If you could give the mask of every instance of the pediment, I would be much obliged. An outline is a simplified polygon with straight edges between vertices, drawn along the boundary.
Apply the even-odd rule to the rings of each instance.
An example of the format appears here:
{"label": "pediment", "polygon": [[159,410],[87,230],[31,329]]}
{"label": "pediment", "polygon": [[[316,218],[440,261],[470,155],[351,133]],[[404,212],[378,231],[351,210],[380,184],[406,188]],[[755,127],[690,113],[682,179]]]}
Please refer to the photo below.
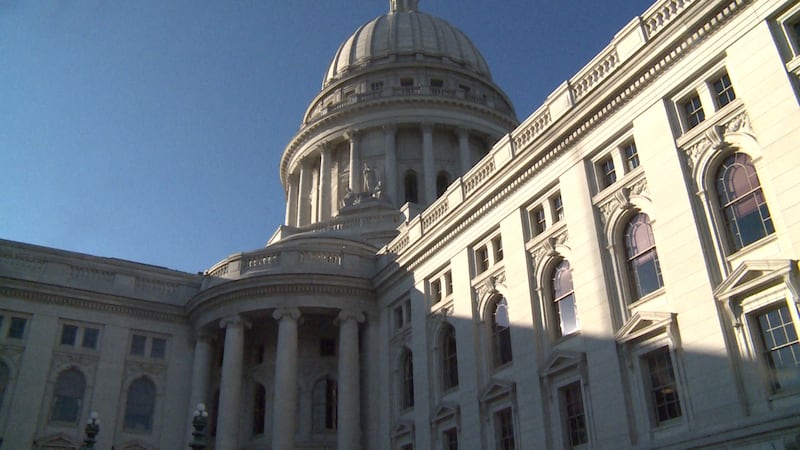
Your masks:
{"label": "pediment", "polygon": [[433,416],[432,423],[437,423],[449,419],[458,415],[459,411],[458,405],[447,403],[441,403],[434,411]]}
{"label": "pediment", "polygon": [[413,421],[407,420],[401,420],[395,428],[393,429],[392,434],[395,437],[399,437],[411,434],[414,430],[414,425]]}
{"label": "pediment", "polygon": [[64,449],[77,449],[79,444],[73,441],[71,437],[67,435],[62,433],[57,433],[59,434],[50,435],[44,438],[39,441],[39,445],[43,448]]}
{"label": "pediment", "polygon": [[584,363],[585,359],[585,354],[582,352],[575,352],[571,351],[557,350],[551,354],[549,358],[546,361],[541,371],[542,375],[549,376],[565,370],[574,368]]}
{"label": "pediment", "polygon": [[510,395],[515,390],[515,384],[512,382],[504,380],[491,380],[490,384],[485,388],[480,396],[480,401],[485,402],[490,401],[501,397]]}
{"label": "pediment", "polygon": [[672,313],[652,311],[637,311],[623,326],[615,335],[615,339],[621,343],[628,342],[667,327],[672,323],[677,314]]}
{"label": "pediment", "polygon": [[779,260],[752,260],[742,262],[714,291],[714,295],[717,300],[722,301],[762,288],[768,285],[777,283],[790,277],[795,277],[797,273],[797,261],[781,259]]}

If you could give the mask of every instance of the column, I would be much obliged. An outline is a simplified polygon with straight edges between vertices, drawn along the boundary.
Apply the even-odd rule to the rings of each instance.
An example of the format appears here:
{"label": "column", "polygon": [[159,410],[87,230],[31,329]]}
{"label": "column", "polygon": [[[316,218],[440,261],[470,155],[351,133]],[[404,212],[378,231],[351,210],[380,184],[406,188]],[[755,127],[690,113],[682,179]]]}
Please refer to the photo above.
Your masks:
{"label": "column", "polygon": [[430,124],[422,124],[422,129],[423,171],[424,199],[421,203],[429,206],[436,198],[436,177],[433,144],[433,126]]}
{"label": "column", "polygon": [[[296,377],[297,373],[297,345],[298,341],[297,328],[297,322],[301,314],[297,308],[281,308],[274,311],[273,317],[279,321],[276,359],[273,409],[272,444],[272,450],[290,450],[294,447],[295,424],[297,393]],[[220,448],[234,448],[232,447],[216,447]]]}
{"label": "column", "polygon": [[209,379],[211,363],[211,356],[212,350],[210,333],[204,330],[198,330],[195,334],[195,342],[190,393],[190,400],[188,408],[189,414],[187,421],[188,426],[187,433],[187,439],[191,437],[191,433],[193,429],[191,425],[191,419],[198,403],[203,403],[209,406],[209,402],[207,397],[209,386]]}
{"label": "column", "polygon": [[392,205],[399,205],[399,199],[397,195],[397,174],[396,151],[396,127],[391,125],[387,125],[383,127],[385,134],[385,156],[383,189]]}
{"label": "column", "polygon": [[286,215],[285,219],[285,223],[290,226],[295,226],[297,217],[298,193],[298,182],[299,184],[298,176],[294,174],[290,174],[287,179],[288,186]]}
{"label": "column", "polygon": [[470,157],[469,142],[469,131],[460,127],[457,131],[459,146],[459,156],[461,172],[462,177],[472,166],[472,162]]}
{"label": "column", "polygon": [[350,131],[345,136],[349,141],[350,145],[349,152],[349,187],[352,192],[357,193],[362,191],[361,180],[362,177],[360,159],[359,137],[357,131]]}
{"label": "column", "polygon": [[309,196],[310,192],[311,169],[310,164],[307,158],[304,158],[300,163],[300,170],[298,186],[297,201],[297,213],[296,226],[301,226],[309,223],[308,213],[310,212],[310,200]]}
{"label": "column", "polygon": [[331,181],[332,169],[332,149],[330,145],[323,143],[320,147],[320,154],[319,185],[317,190],[319,197],[318,201],[319,209],[318,221],[329,219],[332,215],[332,204],[331,200],[332,194],[332,185]]}
{"label": "column", "polygon": [[360,449],[360,398],[359,394],[360,384],[358,324],[365,319],[362,313],[342,310],[337,318],[339,329],[337,417],[338,422],[337,431],[337,449]]}
{"label": "column", "polygon": [[237,315],[220,320],[220,327],[225,329],[224,352],[220,385],[219,410],[218,411],[216,449],[231,449],[238,448],[239,426],[239,413],[241,409],[241,393],[244,335],[244,329],[246,322]]}

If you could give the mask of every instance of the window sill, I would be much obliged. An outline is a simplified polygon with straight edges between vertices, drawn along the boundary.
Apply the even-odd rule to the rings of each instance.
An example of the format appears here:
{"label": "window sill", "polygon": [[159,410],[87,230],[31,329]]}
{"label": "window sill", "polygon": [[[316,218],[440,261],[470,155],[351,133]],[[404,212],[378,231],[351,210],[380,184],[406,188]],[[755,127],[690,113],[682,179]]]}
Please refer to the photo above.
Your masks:
{"label": "window sill", "polygon": [[[745,246],[726,257],[726,259],[731,269],[735,269],[744,259],[762,259],[768,255],[757,255],[759,251],[776,244],[778,239],[777,232],[773,232],[773,233]],[[780,250],[776,247],[773,252],[776,252]]]}
{"label": "window sill", "polygon": [[676,140],[677,147],[684,148],[692,141],[701,137],[706,131],[714,126],[721,124],[732,118],[744,108],[741,99],[737,98],[732,101],[721,108],[716,109],[706,116],[704,120],[691,128],[686,128],[684,123],[681,123],[680,135]]}
{"label": "window sill", "polygon": [[650,302],[655,299],[660,298],[666,293],[666,287],[662,286],[654,291],[647,294],[634,301],[627,306],[629,313],[645,304]]}

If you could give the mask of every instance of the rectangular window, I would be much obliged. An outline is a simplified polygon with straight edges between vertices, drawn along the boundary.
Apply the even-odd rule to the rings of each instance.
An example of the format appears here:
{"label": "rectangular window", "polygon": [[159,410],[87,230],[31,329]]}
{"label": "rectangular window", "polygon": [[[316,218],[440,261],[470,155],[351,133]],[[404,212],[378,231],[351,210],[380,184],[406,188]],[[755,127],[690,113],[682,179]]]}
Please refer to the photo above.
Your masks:
{"label": "rectangular window", "polygon": [[431,79],[430,82],[430,86],[434,88],[441,88],[443,87],[444,83],[442,79]]}
{"label": "rectangular window", "polygon": [[492,240],[492,246],[494,254],[494,262],[496,263],[502,260],[504,256],[503,253],[502,239],[498,236]]}
{"label": "rectangular window", "polygon": [[762,349],[764,358],[768,364],[771,372],[772,386],[775,391],[797,386],[800,373],[800,342],[788,308],[785,304],[779,307],[760,314],[756,317],[763,347]]}
{"label": "rectangular window", "polygon": [[626,145],[625,145],[623,149],[625,154],[626,162],[628,171],[631,171],[639,166],[640,163],[637,149],[635,143],[632,142]]}
{"label": "rectangular window", "polygon": [[131,342],[130,351],[130,355],[140,356],[144,356],[145,354],[146,341],[146,337],[141,335],[133,335]]}
{"label": "rectangular window", "polygon": [[477,273],[479,274],[484,272],[488,270],[489,264],[488,250],[486,246],[482,246],[475,251],[476,265]]}
{"label": "rectangular window", "polygon": [[456,428],[451,428],[443,431],[443,444],[442,446],[444,450],[459,450],[458,441],[458,433]]}
{"label": "rectangular window", "polygon": [[564,217],[563,201],[560,193],[553,197],[552,202],[554,217],[555,221],[561,221]]}
{"label": "rectangular window", "polygon": [[99,336],[99,329],[93,328],[85,328],[83,332],[82,347],[88,349],[96,349],[97,347]]}
{"label": "rectangular window", "polygon": [[531,212],[531,218],[533,229],[534,235],[538,235],[542,233],[546,230],[546,217],[545,212],[543,207],[539,206]]}
{"label": "rectangular window", "polygon": [[695,95],[685,101],[682,105],[686,116],[687,124],[689,129],[693,128],[705,119],[703,108],[699,96]]}
{"label": "rectangular window", "polygon": [[733,101],[736,97],[735,93],[728,75],[726,72],[718,79],[713,82],[713,85],[716,96],[718,107],[722,107]]}
{"label": "rectangular window", "polygon": [[442,298],[442,288],[440,280],[435,280],[430,283],[431,297],[432,303],[438,303]]}
{"label": "rectangular window", "polygon": [[403,87],[413,87],[414,85],[414,78],[405,77],[400,79],[400,86]]}
{"label": "rectangular window", "polygon": [[372,82],[371,85],[371,89],[373,92],[380,91],[383,89],[383,85],[384,85],[383,81],[380,81],[376,82]]}
{"label": "rectangular window", "polygon": [[450,271],[446,271],[444,275],[445,295],[448,296],[452,294],[453,290],[452,275]]}
{"label": "rectangular window", "polygon": [[61,345],[74,346],[77,338],[78,330],[77,326],[66,324],[62,326],[62,330],[60,342]]}
{"label": "rectangular window", "polygon": [[678,418],[682,415],[675,377],[670,353],[668,346],[644,355],[645,364],[648,373],[649,383],[649,395],[656,424],[659,425],[671,420]]}
{"label": "rectangular window", "polygon": [[27,319],[18,317],[11,317],[10,324],[7,336],[10,338],[21,339],[24,337],[25,330],[27,322]]}
{"label": "rectangular window", "polygon": [[601,174],[602,188],[607,187],[613,184],[616,180],[616,176],[614,164],[612,157],[609,156],[600,161],[599,166]]}
{"label": "rectangular window", "polygon": [[586,426],[586,420],[582,396],[582,391],[580,381],[576,381],[560,389],[560,397],[566,442],[569,447],[573,447],[583,445],[588,443],[588,434]]}
{"label": "rectangular window", "polygon": [[513,419],[511,408],[506,408],[495,413],[495,423],[496,445],[496,450],[515,450],[515,445]]}
{"label": "rectangular window", "polygon": [[794,41],[795,45],[797,49],[800,49],[800,20],[796,20],[790,27],[793,34],[792,38]]}
{"label": "rectangular window", "polygon": [[166,346],[167,342],[166,339],[160,338],[152,338],[151,344],[150,357],[158,359],[164,359],[166,355]]}

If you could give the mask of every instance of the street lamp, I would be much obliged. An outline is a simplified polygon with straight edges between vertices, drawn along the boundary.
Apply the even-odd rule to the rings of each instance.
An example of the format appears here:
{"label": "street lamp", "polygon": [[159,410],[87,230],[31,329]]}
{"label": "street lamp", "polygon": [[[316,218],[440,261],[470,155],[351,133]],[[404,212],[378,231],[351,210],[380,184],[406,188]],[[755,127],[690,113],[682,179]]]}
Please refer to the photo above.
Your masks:
{"label": "street lamp", "polygon": [[204,450],[207,448],[207,444],[205,436],[205,431],[208,419],[208,413],[206,410],[205,404],[199,402],[193,415],[192,425],[194,429],[192,433],[193,438],[189,446],[192,450]]}
{"label": "street lamp", "polygon": [[94,445],[96,442],[96,437],[99,432],[99,423],[98,414],[96,411],[92,411],[86,425],[85,430],[86,438],[84,439],[84,443],[83,450],[89,450],[94,449]]}

